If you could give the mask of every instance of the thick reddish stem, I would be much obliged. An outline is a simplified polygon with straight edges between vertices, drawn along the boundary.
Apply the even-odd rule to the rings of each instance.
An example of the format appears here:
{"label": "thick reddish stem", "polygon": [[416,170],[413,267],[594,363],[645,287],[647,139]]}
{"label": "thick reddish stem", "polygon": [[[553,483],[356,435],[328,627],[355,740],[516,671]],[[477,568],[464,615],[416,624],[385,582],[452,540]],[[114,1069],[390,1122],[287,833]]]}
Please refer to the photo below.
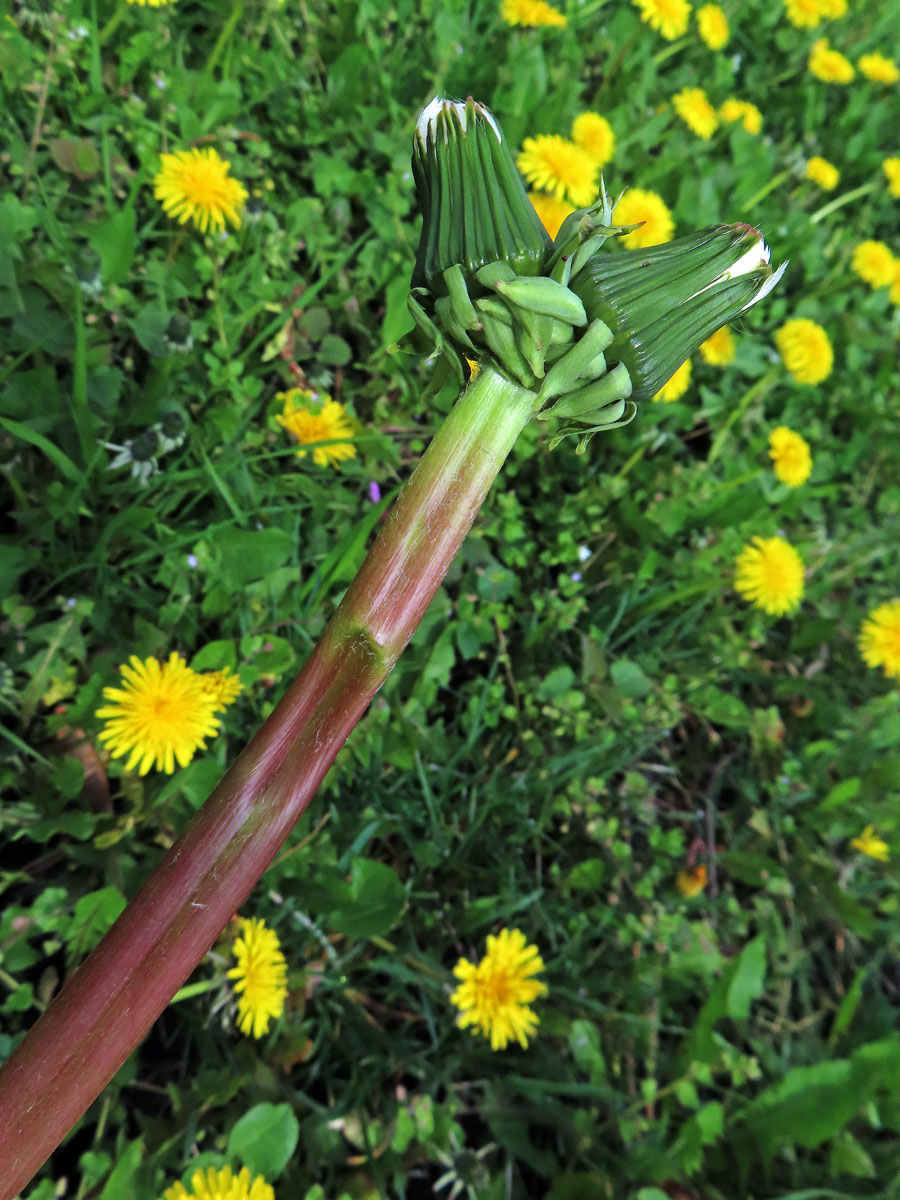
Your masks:
{"label": "thick reddish stem", "polygon": [[533,395],[485,369],[452,410],[397,502],[383,530],[299,677],[104,939],[77,970],[0,1072],[0,1200],[12,1200],[121,1066],[249,894],[306,807],[339,750],[412,635],[445,574],[518,433],[530,416]]}

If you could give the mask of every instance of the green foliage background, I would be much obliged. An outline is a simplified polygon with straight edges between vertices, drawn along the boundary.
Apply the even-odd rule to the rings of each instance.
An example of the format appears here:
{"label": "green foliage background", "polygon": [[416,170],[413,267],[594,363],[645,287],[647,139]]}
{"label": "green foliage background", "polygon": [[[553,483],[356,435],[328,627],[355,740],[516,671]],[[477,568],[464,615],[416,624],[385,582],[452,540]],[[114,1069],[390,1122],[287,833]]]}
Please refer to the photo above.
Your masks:
{"label": "green foliage background", "polygon": [[[571,3],[567,29],[510,29],[492,0],[268,0],[155,9],[76,0],[55,7],[16,3],[0,29],[0,382],[0,456],[13,514],[2,552],[4,784],[0,862],[0,1056],[9,1052],[176,836],[304,660],[450,398],[422,406],[428,364],[397,350],[418,230],[408,157],[414,116],[435,93],[484,99],[514,145],[537,133],[562,133],[587,108],[607,116],[619,140],[606,183],[654,188],[672,207],[678,233],[718,220],[750,220],[792,264],[781,288],[742,321],[735,364],[723,370],[698,362],[683,402],[645,407],[634,424],[595,441],[583,459],[527,429],[418,634],[244,912],[276,928],[291,967],[286,1017],[258,1044],[235,1032],[224,940],[27,1194],[150,1200],[200,1164],[247,1163],[285,1197],[464,1196],[718,1200],[900,1195],[897,872],[849,847],[867,823],[900,852],[900,713],[896,686],[862,664],[855,642],[865,612],[899,593],[900,481],[896,311],[850,272],[852,249],[865,237],[900,244],[881,159],[899,153],[896,91],[865,81],[826,87],[805,73],[810,44],[824,33],[847,55],[900,52],[895,16],[873,0],[815,31],[792,28],[777,0],[731,5],[732,42],[716,55],[695,34],[664,43],[627,3]],[[176,650],[199,668],[235,666],[245,690],[209,751],[173,776],[132,777],[97,753],[99,695],[125,659]],[[500,1053],[454,1026],[451,966],[503,925],[522,928],[547,962],[538,1038]],[[215,145],[252,196],[242,229],[209,238],[166,219],[151,190],[161,151]],[[297,381],[289,363],[348,405],[358,425],[357,458],[337,473],[297,458],[273,419],[276,393]],[[795,617],[772,622],[733,594],[733,562],[745,540],[782,530],[807,563],[807,597]],[[756,102],[765,118],[761,137],[730,126],[702,143],[672,114],[670,96],[687,85]],[[771,333],[793,315],[821,322],[835,347],[835,371],[819,388],[797,387],[780,367]],[[110,467],[110,450],[177,411],[188,435],[146,484]],[[811,482],[794,492],[778,484],[767,463],[767,435],[778,423],[803,433],[815,457]],[[803,180],[804,159],[816,153],[841,167],[841,187],[829,196]],[[688,900],[674,886],[679,868],[706,863],[708,887]],[[165,340],[174,313],[190,319],[192,350]]]}

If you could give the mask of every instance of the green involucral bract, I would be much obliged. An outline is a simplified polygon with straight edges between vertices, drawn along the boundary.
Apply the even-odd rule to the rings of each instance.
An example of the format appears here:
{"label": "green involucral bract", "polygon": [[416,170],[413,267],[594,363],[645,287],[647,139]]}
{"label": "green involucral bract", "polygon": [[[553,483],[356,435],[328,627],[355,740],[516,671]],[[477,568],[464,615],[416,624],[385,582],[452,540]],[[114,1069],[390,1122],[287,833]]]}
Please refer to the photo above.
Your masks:
{"label": "green involucral bract", "polygon": [[636,414],[636,400],[653,397],[702,341],[770,291],[783,271],[771,272],[768,250],[759,232],[748,225],[714,226],[678,240],[644,250],[608,252],[606,239],[633,228],[613,226],[611,202],[603,184],[596,204],[569,215],[552,242],[529,201],[497,122],[487,108],[469,98],[464,102],[436,99],[419,116],[414,137],[413,170],[424,219],[409,302],[416,325],[442,363],[436,377],[443,383],[451,373],[460,385],[466,376],[465,359],[487,361],[507,379],[534,393],[533,411],[538,420],[560,420],[550,446],[571,435],[577,437],[581,453],[593,433],[628,423]]}

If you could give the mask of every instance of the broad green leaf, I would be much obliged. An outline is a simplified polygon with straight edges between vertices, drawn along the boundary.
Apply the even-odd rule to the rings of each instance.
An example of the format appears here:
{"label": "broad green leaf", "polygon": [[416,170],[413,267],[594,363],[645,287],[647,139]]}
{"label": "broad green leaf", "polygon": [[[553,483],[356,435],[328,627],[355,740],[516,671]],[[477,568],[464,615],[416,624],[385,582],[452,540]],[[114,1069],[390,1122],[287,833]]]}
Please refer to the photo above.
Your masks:
{"label": "broad green leaf", "polygon": [[252,1175],[262,1175],[268,1180],[274,1179],[284,1170],[295,1150],[299,1134],[299,1123],[291,1107],[286,1103],[279,1104],[261,1103],[250,1109],[233,1127],[228,1139],[227,1152],[236,1167],[246,1166]]}

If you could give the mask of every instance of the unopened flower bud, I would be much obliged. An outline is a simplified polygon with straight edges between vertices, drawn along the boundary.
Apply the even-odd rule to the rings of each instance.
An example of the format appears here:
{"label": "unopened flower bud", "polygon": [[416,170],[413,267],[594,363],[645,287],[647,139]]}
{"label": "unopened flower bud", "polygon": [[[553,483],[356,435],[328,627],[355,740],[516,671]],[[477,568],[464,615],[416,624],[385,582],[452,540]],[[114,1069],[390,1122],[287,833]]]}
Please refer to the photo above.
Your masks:
{"label": "unopened flower bud", "polygon": [[418,117],[414,139],[412,167],[424,221],[412,281],[413,288],[426,288],[434,298],[448,294],[443,272],[458,265],[474,296],[485,290],[473,284],[475,272],[486,264],[501,261],[509,264],[516,276],[533,276],[540,273],[553,245],[529,199],[497,121],[486,107],[470,98],[463,102],[435,98]]}
{"label": "unopened flower bud", "polygon": [[604,320],[615,336],[606,353],[606,361],[624,363],[631,377],[634,399],[650,398],[658,392],[681,364],[715,331],[767,295],[777,283],[787,264],[773,272],[769,264],[769,251],[759,231],[747,225],[719,225],[662,245],[614,254],[601,253],[593,256],[569,285],[583,300],[589,320]]}

